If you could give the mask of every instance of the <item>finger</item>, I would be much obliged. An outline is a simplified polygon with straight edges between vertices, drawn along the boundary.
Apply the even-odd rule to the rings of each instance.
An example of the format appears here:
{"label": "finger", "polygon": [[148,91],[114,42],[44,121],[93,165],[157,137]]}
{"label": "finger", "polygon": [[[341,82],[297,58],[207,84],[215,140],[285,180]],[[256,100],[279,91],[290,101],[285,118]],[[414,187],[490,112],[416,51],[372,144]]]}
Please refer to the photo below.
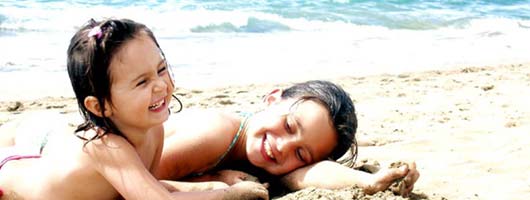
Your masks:
{"label": "finger", "polygon": [[416,169],[416,163],[413,161],[409,161],[411,162],[407,162],[407,164],[410,170],[411,169]]}
{"label": "finger", "polygon": [[268,182],[262,183],[262,184],[267,190],[270,186],[270,184]]}
{"label": "finger", "polygon": [[269,200],[269,198],[268,193],[264,195],[263,195],[261,199],[268,200]]}
{"label": "finger", "polygon": [[[239,178],[234,178],[233,181],[234,182],[230,184],[235,184],[246,181]],[[230,181],[229,179],[228,181]]]}
{"label": "finger", "polygon": [[245,174],[245,179],[243,180],[250,181],[251,181],[259,183],[259,179],[258,178],[254,176],[249,174]]}
{"label": "finger", "polygon": [[419,172],[416,168],[416,164],[414,163],[412,164],[413,168],[411,168],[414,173],[414,178],[413,180],[415,183],[420,176],[420,173]]}
{"label": "finger", "polygon": [[407,175],[408,169],[407,165],[404,165],[398,168],[386,169],[383,173],[381,178],[386,182],[392,182],[392,181],[403,177]]}
{"label": "finger", "polygon": [[412,186],[407,187],[404,192],[404,196],[403,194],[404,197],[408,197],[411,193],[414,188],[413,184]]}
{"label": "finger", "polygon": [[254,177],[251,176],[246,174],[240,173],[241,174],[237,174],[235,178],[235,182],[238,183],[236,182],[246,181],[250,181],[257,182]]}
{"label": "finger", "polygon": [[415,170],[410,170],[406,177],[404,179],[405,183],[409,186],[415,185],[414,184],[419,178],[419,172]]}
{"label": "finger", "polygon": [[419,176],[419,173],[416,171],[415,171],[406,176],[404,180],[407,187],[404,194],[407,195],[404,197],[406,197],[413,191],[414,187],[414,183],[418,180]]}
{"label": "finger", "polygon": [[257,194],[259,198],[259,199],[263,199],[268,200],[269,198],[268,190],[264,188],[264,189],[258,191]]}
{"label": "finger", "polygon": [[420,175],[421,174],[417,171],[415,171],[414,175],[413,178],[414,176],[413,181],[414,183],[419,179]]}

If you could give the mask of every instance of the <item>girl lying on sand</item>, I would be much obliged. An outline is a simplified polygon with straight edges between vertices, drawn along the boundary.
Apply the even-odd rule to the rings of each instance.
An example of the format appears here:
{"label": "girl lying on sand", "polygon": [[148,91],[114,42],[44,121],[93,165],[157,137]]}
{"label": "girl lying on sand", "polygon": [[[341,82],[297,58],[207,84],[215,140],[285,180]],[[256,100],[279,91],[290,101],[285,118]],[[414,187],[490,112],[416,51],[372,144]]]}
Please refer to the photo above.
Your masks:
{"label": "girl lying on sand", "polygon": [[[372,174],[352,169],[333,161],[337,160],[348,151],[356,154],[356,141],[355,136],[357,121],[352,100],[342,88],[330,82],[324,81],[310,81],[296,84],[288,88],[274,90],[264,97],[266,108],[253,114],[245,113],[226,113],[204,110],[192,112],[182,112],[171,117],[165,124],[166,138],[159,169],[155,172],[159,179],[198,181],[222,181],[230,185],[250,176],[240,172],[229,171],[215,172],[219,169],[234,169],[245,170],[241,166],[259,168],[271,175],[281,177],[281,182],[291,190],[295,190],[311,186],[327,188],[339,188],[357,185],[369,194],[384,190],[395,180],[403,178],[407,187],[404,192],[405,196],[411,191],[419,175],[413,162],[399,169],[382,170],[378,173]],[[354,159],[355,155],[349,158]]]}

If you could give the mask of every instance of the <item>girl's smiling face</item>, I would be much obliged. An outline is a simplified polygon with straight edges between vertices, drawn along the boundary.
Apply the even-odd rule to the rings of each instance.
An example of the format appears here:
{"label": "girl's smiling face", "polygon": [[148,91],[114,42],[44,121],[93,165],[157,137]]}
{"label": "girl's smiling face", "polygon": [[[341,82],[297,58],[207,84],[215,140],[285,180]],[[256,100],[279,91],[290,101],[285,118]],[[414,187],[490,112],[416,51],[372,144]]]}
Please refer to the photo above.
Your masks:
{"label": "girl's smiling face", "polygon": [[111,82],[111,95],[112,105],[107,106],[112,112],[111,119],[120,130],[124,131],[128,128],[146,129],[157,125],[161,125],[169,117],[168,107],[173,89],[173,85],[169,76],[168,67],[166,62],[159,49],[151,38],[142,31],[134,39],[127,41],[112,59],[110,64]]}
{"label": "girl's smiling face", "polygon": [[281,175],[303,166],[325,159],[337,144],[337,137],[334,128],[330,119],[328,110],[321,104],[311,100],[304,100],[296,102],[295,99],[278,100],[263,111],[255,115],[248,124],[247,132],[246,151],[247,157],[250,163],[265,170],[274,175]]}

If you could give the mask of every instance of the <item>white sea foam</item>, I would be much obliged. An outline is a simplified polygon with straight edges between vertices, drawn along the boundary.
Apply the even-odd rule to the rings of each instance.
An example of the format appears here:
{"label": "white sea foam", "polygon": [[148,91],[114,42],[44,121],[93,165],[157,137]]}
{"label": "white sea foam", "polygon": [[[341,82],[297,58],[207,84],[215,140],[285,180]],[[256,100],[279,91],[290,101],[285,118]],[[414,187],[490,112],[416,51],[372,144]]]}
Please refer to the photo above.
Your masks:
{"label": "white sea foam", "polygon": [[[101,19],[105,17],[130,18],[145,24],[153,30],[174,69],[178,85],[184,87],[210,87],[227,85],[337,77],[345,75],[358,76],[380,73],[395,73],[466,66],[492,65],[510,63],[530,62],[530,21],[518,18],[498,16],[468,16],[474,10],[453,10],[426,4],[416,5],[416,11],[389,11],[388,23],[400,22],[390,17],[402,17],[413,20],[405,21],[400,25],[370,23],[364,15],[359,15],[362,11],[335,13],[331,10],[328,17],[313,11],[314,16],[305,16],[302,8],[298,16],[283,15],[279,12],[265,12],[260,5],[235,9],[210,9],[211,4],[204,2],[200,4],[194,1],[166,2],[154,5],[148,2],[133,2],[129,5],[91,5],[60,1],[54,1],[48,4],[34,3],[23,6],[11,6],[6,2],[0,9],[0,85],[12,84],[31,76],[33,83],[11,92],[12,88],[0,87],[0,93],[15,92],[22,94],[32,94],[21,89],[45,91],[52,87],[68,86],[63,94],[70,94],[65,67],[66,63],[66,50],[69,41],[75,30],[90,18]],[[529,10],[530,5],[505,6],[503,13],[517,8]],[[377,17],[371,5],[360,5],[366,7],[368,15]],[[395,28],[408,26],[425,26],[418,29]],[[489,12],[497,12],[498,7],[486,7]],[[364,17],[357,22],[336,19],[355,19]],[[348,2],[336,2],[346,7]],[[202,26],[201,32],[192,31]],[[426,23],[435,18],[430,25]]]}

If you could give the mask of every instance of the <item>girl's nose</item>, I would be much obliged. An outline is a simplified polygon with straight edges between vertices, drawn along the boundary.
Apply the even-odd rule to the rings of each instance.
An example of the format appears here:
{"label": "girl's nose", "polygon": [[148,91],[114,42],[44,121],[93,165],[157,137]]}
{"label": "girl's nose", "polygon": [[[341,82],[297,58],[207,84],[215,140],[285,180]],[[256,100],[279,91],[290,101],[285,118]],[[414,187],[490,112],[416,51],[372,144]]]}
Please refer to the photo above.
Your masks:
{"label": "girl's nose", "polygon": [[292,151],[296,146],[298,142],[298,140],[295,134],[286,134],[278,138],[276,143],[277,143],[278,152],[279,150],[281,153],[282,154],[286,154]]}
{"label": "girl's nose", "polygon": [[277,140],[277,146],[279,153],[279,157],[278,155],[276,159],[284,169],[289,169],[289,171],[296,168],[301,166],[303,163],[298,160],[296,155],[297,150],[301,145],[301,141],[298,135],[299,134],[286,134],[281,139]]}
{"label": "girl's nose", "polygon": [[153,90],[156,92],[165,91],[167,89],[168,85],[168,83],[164,77],[162,77],[158,78],[155,82],[155,86],[154,84]]}

